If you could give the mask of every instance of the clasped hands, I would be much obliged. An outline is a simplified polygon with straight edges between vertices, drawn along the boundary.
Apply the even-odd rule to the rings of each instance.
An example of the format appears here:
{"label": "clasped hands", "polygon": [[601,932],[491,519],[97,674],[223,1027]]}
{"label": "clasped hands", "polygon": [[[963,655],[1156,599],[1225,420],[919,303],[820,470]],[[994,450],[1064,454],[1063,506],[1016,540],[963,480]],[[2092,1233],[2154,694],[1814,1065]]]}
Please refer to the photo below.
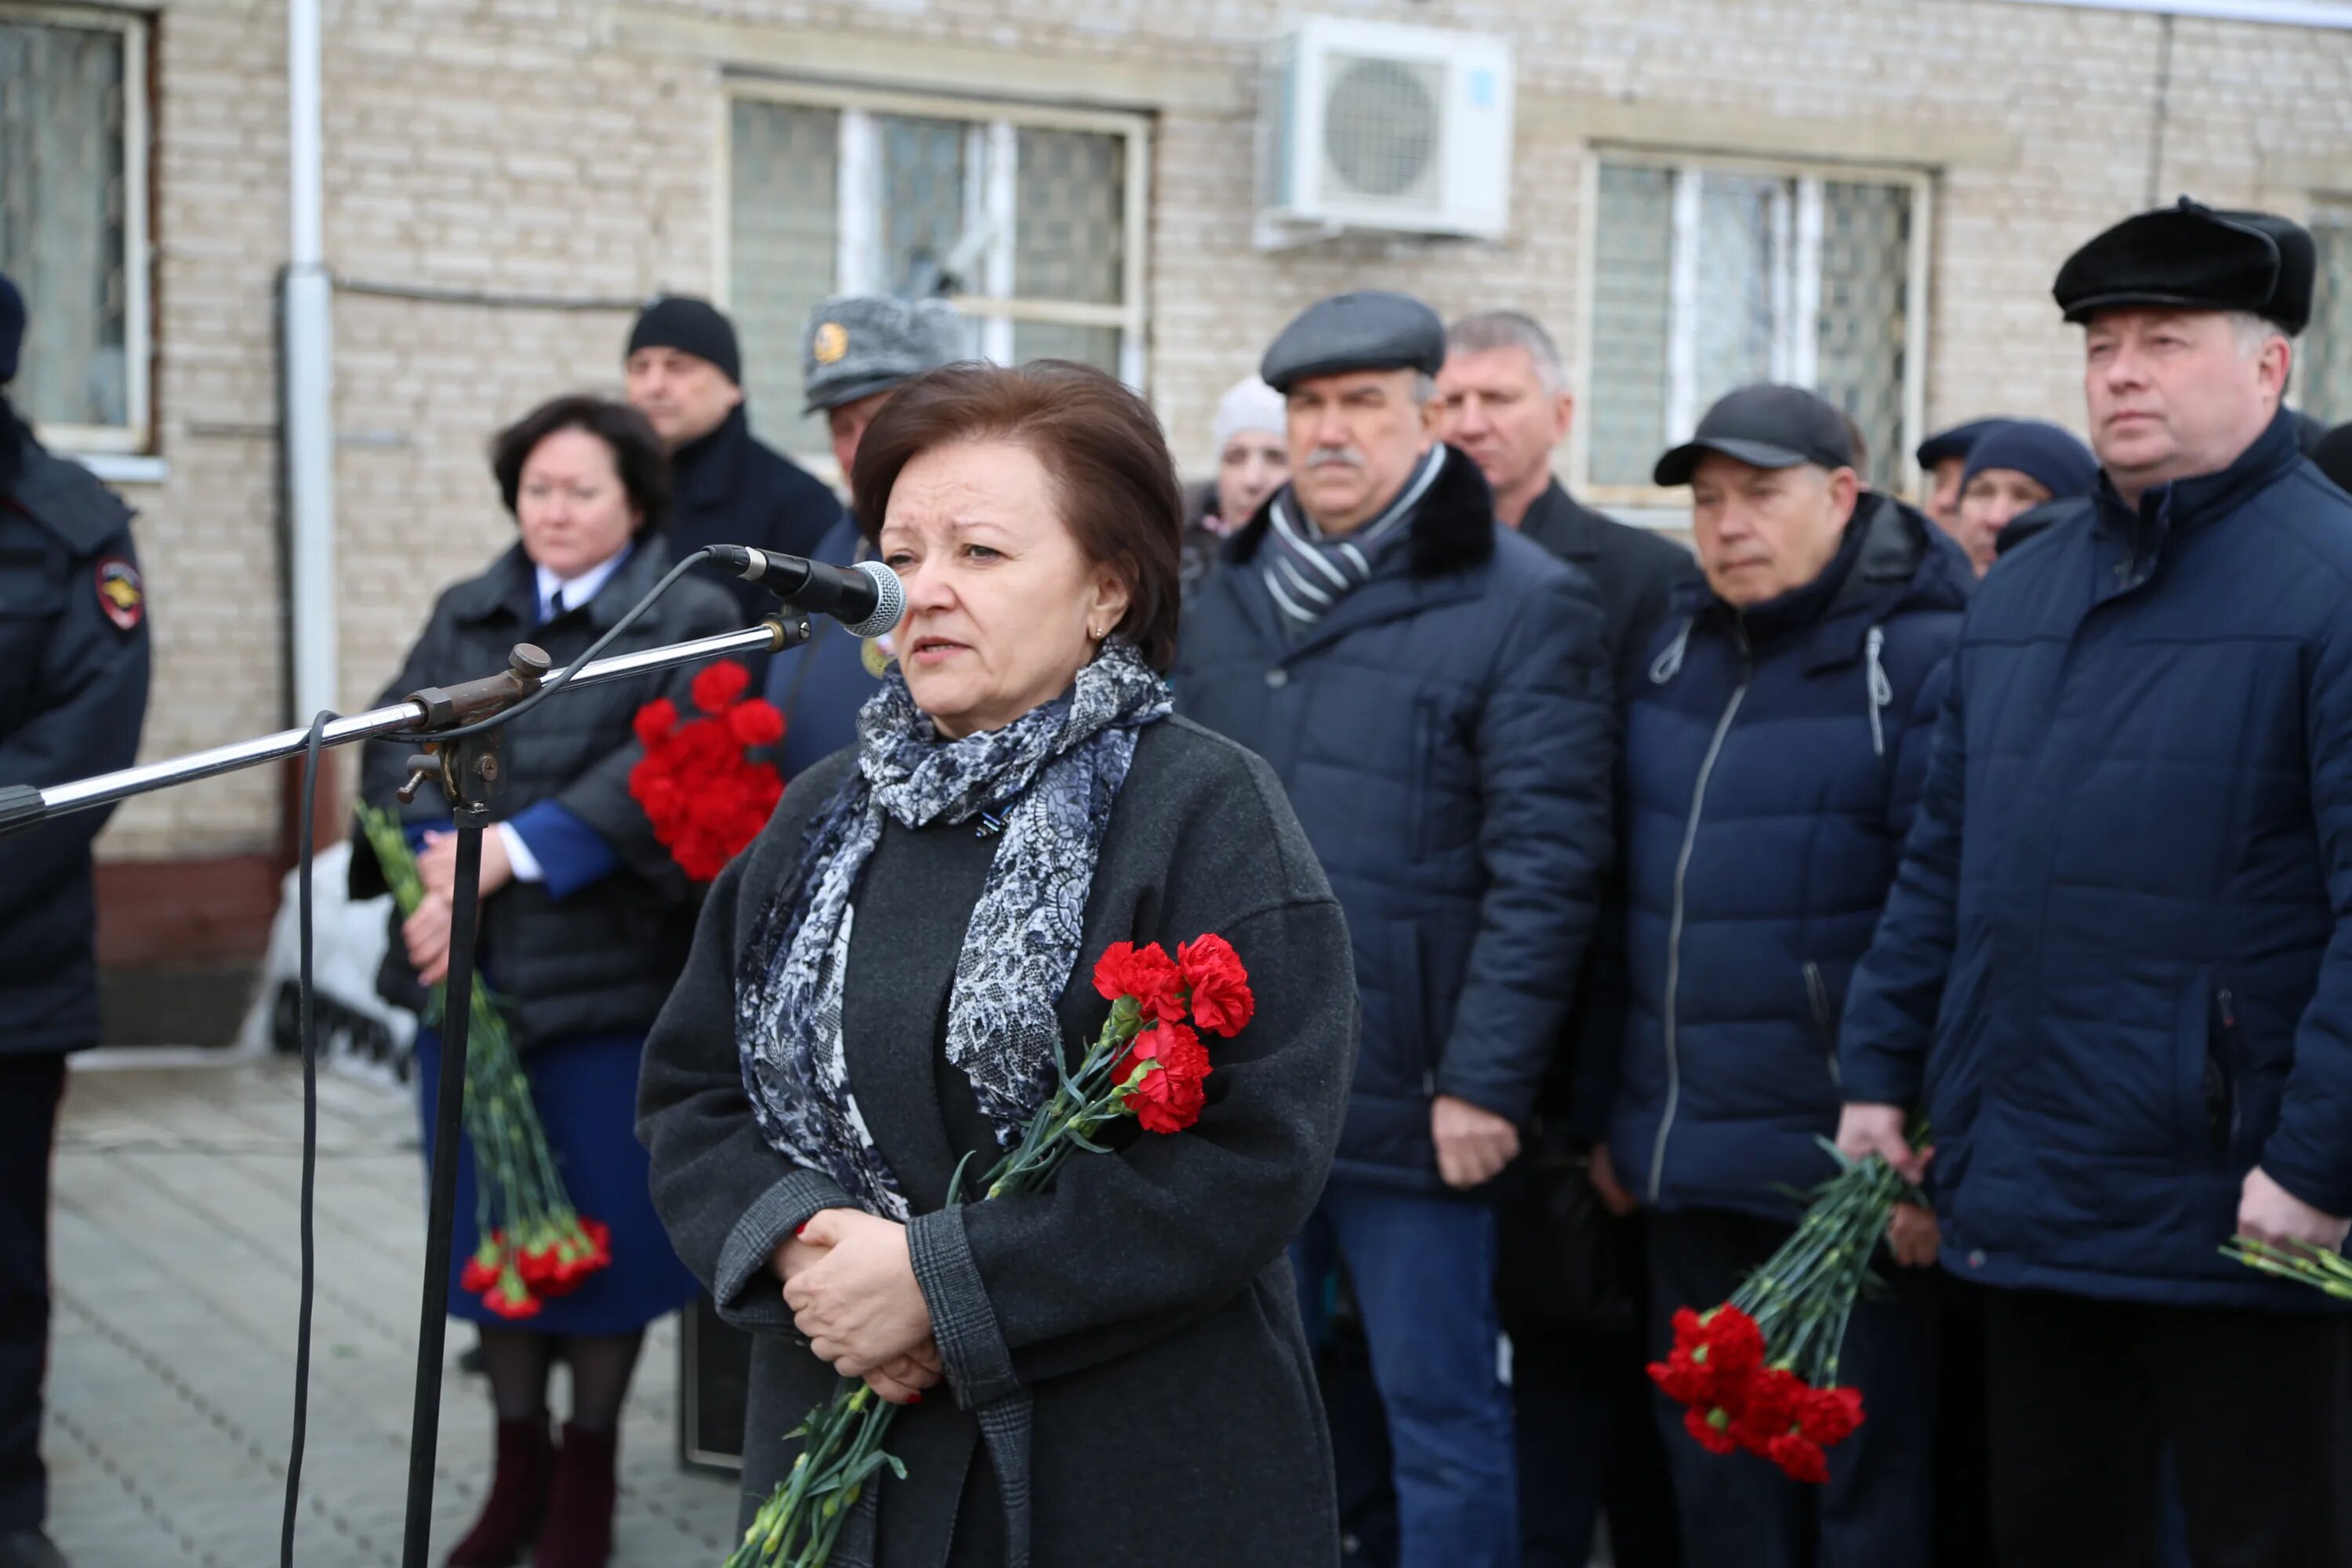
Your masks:
{"label": "clasped hands", "polygon": [[[446,980],[449,964],[457,837],[454,831],[427,831],[417,868],[425,893],[421,904],[403,921],[402,934],[407,955],[422,984],[429,986]],[[486,898],[502,889],[513,877],[502,834],[494,830],[483,834],[479,883],[481,895]]]}
{"label": "clasped hands", "polygon": [[927,1304],[913,1274],[905,1226],[853,1209],[823,1209],[775,1250],[771,1263],[799,1331],[807,1337],[812,1351],[844,1376],[860,1378],[883,1399],[899,1405],[921,1404],[924,1390],[939,1385],[945,1376]]}

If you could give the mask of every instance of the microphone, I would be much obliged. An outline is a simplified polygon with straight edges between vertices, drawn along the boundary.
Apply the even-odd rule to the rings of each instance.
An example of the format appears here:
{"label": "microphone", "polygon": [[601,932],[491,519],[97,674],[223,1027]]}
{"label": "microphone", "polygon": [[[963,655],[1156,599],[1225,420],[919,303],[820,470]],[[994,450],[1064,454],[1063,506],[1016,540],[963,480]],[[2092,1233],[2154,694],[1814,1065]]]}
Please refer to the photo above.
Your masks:
{"label": "microphone", "polygon": [[745,580],[760,584],[798,609],[825,614],[845,624],[852,633],[862,637],[877,637],[897,627],[905,611],[904,589],[895,571],[880,563],[865,561],[845,568],[797,556],[734,545],[710,546],[712,562]]}

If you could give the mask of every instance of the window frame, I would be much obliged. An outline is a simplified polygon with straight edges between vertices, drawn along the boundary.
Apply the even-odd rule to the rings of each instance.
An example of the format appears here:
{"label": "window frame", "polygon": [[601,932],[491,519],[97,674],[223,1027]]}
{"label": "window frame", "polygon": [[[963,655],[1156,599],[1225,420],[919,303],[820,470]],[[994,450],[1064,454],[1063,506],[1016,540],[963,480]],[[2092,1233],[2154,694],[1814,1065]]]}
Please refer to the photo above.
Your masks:
{"label": "window frame", "polygon": [[39,422],[35,432],[46,447],[68,455],[144,455],[153,452],[152,376],[153,372],[152,203],[151,16],[144,12],[68,5],[0,0],[0,20],[12,24],[118,33],[123,38],[123,128],[125,423],[117,426]]}
{"label": "window frame", "polygon": [[[1791,276],[1789,303],[1795,312],[1783,321],[1774,353],[1787,358],[1792,380],[1811,384],[1819,334],[1794,330],[1797,321],[1818,321],[1822,185],[1826,183],[1882,184],[1905,188],[1909,195],[1910,244],[1906,262],[1901,427],[1896,437],[1903,489],[1916,492],[1919,476],[1912,454],[1924,436],[1934,240],[1934,175],[1916,167],[1614,144],[1588,146],[1582,174],[1577,318],[1580,325],[1571,378],[1580,410],[1591,407],[1601,174],[1604,166],[1664,169],[1673,176],[1674,239],[1670,260],[1673,280],[1667,338],[1667,429],[1691,429],[1702,410],[1694,406],[1696,319],[1685,308],[1696,279],[1696,254],[1687,242],[1698,220],[1699,175],[1713,174],[1798,182],[1787,222],[1801,254],[1809,249],[1815,258],[1809,276]],[[1682,510],[1684,489],[1649,485],[1594,485],[1591,480],[1588,420],[1579,417],[1570,428],[1570,482],[1582,497],[1598,505],[1661,515]]]}
{"label": "window frame", "polygon": [[[874,282],[857,275],[873,232],[871,212],[858,212],[874,167],[876,115],[907,115],[962,121],[992,143],[977,195],[999,226],[980,268],[987,291],[947,296],[958,312],[981,322],[982,354],[997,363],[1011,363],[1016,322],[1114,328],[1121,332],[1119,374],[1128,386],[1148,396],[1150,189],[1152,118],[1145,113],[1067,108],[986,96],[899,90],[729,73],[719,93],[714,257],[715,292],[721,305],[731,307],[733,143],[731,128],[735,103],[745,100],[834,110],[840,114],[834,293],[873,292]],[[1072,131],[1124,137],[1122,224],[1125,230],[1120,304],[1106,305],[1023,297],[1013,292],[1017,193],[1015,147],[1022,129]]]}

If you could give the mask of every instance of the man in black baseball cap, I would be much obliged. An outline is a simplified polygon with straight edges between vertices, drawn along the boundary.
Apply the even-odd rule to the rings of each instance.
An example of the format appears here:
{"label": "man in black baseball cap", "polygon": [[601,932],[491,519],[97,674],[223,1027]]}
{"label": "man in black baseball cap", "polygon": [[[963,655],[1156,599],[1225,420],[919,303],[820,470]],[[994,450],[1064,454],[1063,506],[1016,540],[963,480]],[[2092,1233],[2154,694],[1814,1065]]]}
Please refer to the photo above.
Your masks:
{"label": "man in black baseball cap", "polygon": [[[1759,384],[1728,393],[1707,410],[1692,438],[1660,457],[1653,477],[1659,485],[1694,487],[1694,537],[1707,580],[1718,596],[1736,606],[1759,603],[1813,581],[1835,554],[1860,493],[1849,426],[1838,410],[1815,394],[1795,386]],[[1769,506],[1745,504],[1740,498],[1771,501]]]}
{"label": "man in black baseball cap", "polygon": [[2006,416],[1973,419],[1934,432],[1915,451],[1916,463],[1930,481],[1924,510],[1937,526],[1958,538],[1961,484],[1969,458],[1976,443],[1986,435],[2010,421]]}
{"label": "man in black baseball cap", "polygon": [[1982,1289],[1993,1547],[2006,1568],[2154,1559],[2151,1531],[2168,1449],[2192,1560],[2282,1568],[2352,1563],[2352,1321],[2301,1283],[2264,1278],[2223,1253],[2232,1235],[2285,1254],[2334,1255],[2352,1230],[2352,655],[2344,585],[2352,579],[2352,502],[2305,459],[2284,395],[2297,333],[2311,318],[2315,248],[2309,233],[2283,216],[2183,202],[2126,218],[2083,244],[2056,274],[2055,302],[2084,331],[2085,404],[2102,477],[2088,508],[2042,531],[1988,574],[1971,606],[1903,871],[1842,1012],[1842,1151],[1920,1173],[1905,1134],[1924,1114],[1944,1152],[1929,1172],[1947,1267]]}
{"label": "man in black baseball cap", "polygon": [[[1604,1103],[1574,1112],[1601,1142],[1592,1158],[1647,1209],[1651,1300],[1660,1306],[1723,1300],[1791,1236],[1802,1204],[1788,1200],[1835,1173],[1822,1142],[1841,1113],[1833,1063],[1843,977],[1864,952],[1890,885],[1933,736],[1930,680],[1950,655],[1975,576],[1960,549],[1916,510],[1861,486],[1842,411],[1808,390],[1769,384],[1734,390],[1707,411],[1692,439],[1658,460],[1656,482],[1691,487],[1693,532],[1706,581],[1683,585],[1624,702],[1618,920],[1601,995],[1622,999],[1622,1019],[1580,1091]],[[1856,1305],[1843,1344],[1845,1375],[1870,1391],[1870,1418],[1842,1450],[1826,1489],[1811,1489],[1764,1465],[1729,1466],[1703,1451],[1660,1406],[1686,1560],[1777,1568],[1801,1563],[1918,1564],[1929,1538],[1936,1352],[1932,1222],[1920,1212],[1897,1235],[1885,1289]]]}

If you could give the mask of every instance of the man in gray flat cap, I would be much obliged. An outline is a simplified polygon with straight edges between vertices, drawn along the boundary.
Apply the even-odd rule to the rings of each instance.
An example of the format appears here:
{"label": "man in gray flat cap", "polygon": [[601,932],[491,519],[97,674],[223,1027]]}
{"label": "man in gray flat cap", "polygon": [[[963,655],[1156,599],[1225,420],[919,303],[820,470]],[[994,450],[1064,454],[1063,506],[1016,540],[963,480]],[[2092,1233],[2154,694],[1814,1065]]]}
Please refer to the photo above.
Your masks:
{"label": "man in gray flat cap", "polygon": [[1265,355],[1263,377],[1285,396],[1291,478],[1234,537],[1188,606],[1174,682],[1180,711],[1262,753],[1282,779],[1349,918],[1364,1023],[1346,1125],[1329,1182],[1293,1252],[1309,1339],[1319,1338],[1327,1283],[1343,1257],[1360,1305],[1390,1426],[1404,1568],[1510,1568],[1519,1555],[1510,1401],[1497,1375],[1496,1225],[1488,1185],[1517,1153],[1571,997],[1610,849],[1611,703],[1602,619],[1587,577],[1496,521],[1487,482],[1466,455],[1440,442],[1434,375],[1447,353],[1444,325],[1426,304],[1401,294],[1368,290],[1323,300],[1298,316]]}
{"label": "man in gray flat cap", "polygon": [[[964,322],[944,300],[911,301],[886,296],[839,296],[823,300],[813,310],[803,332],[803,369],[807,409],[824,413],[843,485],[847,486],[865,429],[900,384],[919,374],[965,357]],[[772,659],[765,693],[786,716],[786,732],[777,762],[787,778],[854,741],[856,712],[877,688],[890,654],[887,637],[861,640],[827,617],[814,617],[809,642]],[[810,552],[814,558],[845,565],[856,561],[864,549],[856,519],[845,510]]]}

